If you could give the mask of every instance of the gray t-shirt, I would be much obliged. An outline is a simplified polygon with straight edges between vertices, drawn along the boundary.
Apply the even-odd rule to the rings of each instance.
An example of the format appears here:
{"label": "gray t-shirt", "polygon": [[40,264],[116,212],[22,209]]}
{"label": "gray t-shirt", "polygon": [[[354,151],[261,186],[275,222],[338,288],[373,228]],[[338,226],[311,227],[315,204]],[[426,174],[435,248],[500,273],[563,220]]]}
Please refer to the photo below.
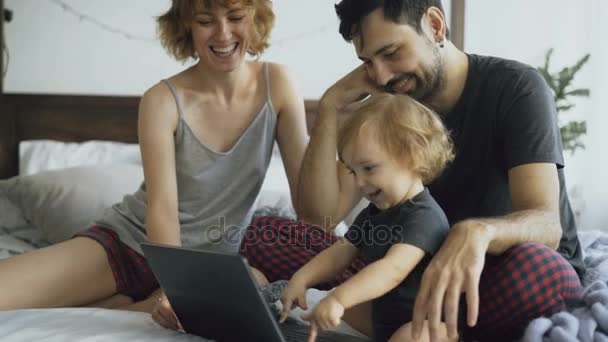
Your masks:
{"label": "gray t-shirt", "polygon": [[402,325],[411,321],[414,304],[424,270],[448,234],[449,224],[444,212],[430,194],[429,190],[425,189],[411,199],[401,204],[383,211],[371,204],[358,215],[353,224],[346,233],[345,238],[360,250],[360,255],[368,264],[383,258],[393,245],[401,243],[415,246],[427,252],[424,257],[400,285],[383,296],[373,301],[373,321],[376,338],[380,340],[386,340]]}
{"label": "gray t-shirt", "polygon": [[527,65],[515,61],[485,56],[469,55],[469,68],[465,87],[460,99],[452,111],[441,116],[453,139],[455,150],[455,159],[436,180],[429,184],[429,189],[446,214],[452,225],[464,219],[479,217],[503,216],[512,212],[508,173],[511,168],[528,163],[555,163],[560,185],[560,210],[563,233],[558,252],[570,262],[581,277],[584,273],[581,244],[578,239],[576,226],[568,198],[563,172],[564,164],[555,103],[551,91],[539,71]]}

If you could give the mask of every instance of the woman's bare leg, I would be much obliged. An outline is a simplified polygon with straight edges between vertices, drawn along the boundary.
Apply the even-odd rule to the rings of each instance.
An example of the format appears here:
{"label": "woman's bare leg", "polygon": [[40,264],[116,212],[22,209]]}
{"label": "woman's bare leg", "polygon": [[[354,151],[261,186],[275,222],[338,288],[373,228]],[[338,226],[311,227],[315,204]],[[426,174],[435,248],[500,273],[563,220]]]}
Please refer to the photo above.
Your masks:
{"label": "woman's bare leg", "polygon": [[58,244],[0,261],[0,310],[32,308],[67,307],[85,305],[111,296],[116,293],[116,285],[106,252],[102,245],[90,238],[79,237]]}
{"label": "woman's bare leg", "polygon": [[[123,310],[136,311],[146,312],[151,313],[152,311],[158,303],[158,300],[162,293],[162,289],[157,289],[145,299],[141,301],[133,303],[127,303],[118,307]],[[264,286],[269,284],[267,279],[258,269],[252,268],[253,275],[258,286]]]}
{"label": "woman's bare leg", "polygon": [[126,306],[133,304],[134,302],[132,298],[128,296],[120,294],[116,294],[109,297],[83,306],[87,307],[91,307],[111,309],[121,309]]}
{"label": "woman's bare leg", "polygon": [[373,339],[372,309],[371,301],[369,302],[365,302],[346,310],[342,318],[346,323],[359,332]]}
{"label": "woman's bare leg", "polygon": [[119,308],[122,310],[137,311],[151,313],[155,307],[158,303],[158,300],[162,294],[162,290],[160,288],[156,290],[145,299],[141,301],[125,305]]}

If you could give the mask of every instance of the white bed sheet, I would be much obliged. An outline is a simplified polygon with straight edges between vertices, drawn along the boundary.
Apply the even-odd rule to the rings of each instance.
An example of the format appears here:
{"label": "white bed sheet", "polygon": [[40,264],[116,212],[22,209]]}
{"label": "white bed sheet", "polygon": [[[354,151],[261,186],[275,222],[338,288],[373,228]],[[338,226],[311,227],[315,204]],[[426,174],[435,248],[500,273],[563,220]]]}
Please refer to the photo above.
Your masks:
{"label": "white bed sheet", "polygon": [[[92,308],[60,308],[58,309],[41,309],[19,310],[0,312],[0,340],[4,342],[39,341],[57,342],[62,341],[99,341],[103,342],[132,341],[209,341],[198,337],[164,329],[153,322],[149,314],[123,311]],[[582,284],[586,286],[595,281],[608,282],[608,255],[605,248],[608,237],[608,233],[600,231],[587,231],[579,233],[585,253],[585,260],[589,270]],[[311,310],[328,292],[311,289],[307,291],[307,301]],[[343,322],[337,331],[362,336]],[[305,312],[299,309],[292,310],[291,317],[300,320]],[[0,233],[0,242],[2,237]]]}
{"label": "white bed sheet", "polygon": [[[0,340],[4,342],[29,342],[33,341],[54,342],[77,341],[113,342],[126,341],[167,341],[188,342],[213,341],[196,336],[163,328],[154,322],[149,314],[144,313],[94,308],[59,308],[55,309],[31,309],[0,312]],[[312,310],[317,303],[330,292],[310,289],[307,292],[307,302],[310,308],[306,311],[296,308],[290,313],[290,317],[307,324],[301,317]],[[343,321],[336,330],[340,332],[363,338],[366,338]]]}
{"label": "white bed sheet", "polygon": [[196,336],[165,329],[154,323],[149,314],[136,312],[91,308],[58,308],[56,309],[35,309],[0,312],[0,340],[14,342],[25,342],[40,341],[55,342],[78,341],[114,342],[118,341],[145,342],[164,341],[191,342],[210,341]]}

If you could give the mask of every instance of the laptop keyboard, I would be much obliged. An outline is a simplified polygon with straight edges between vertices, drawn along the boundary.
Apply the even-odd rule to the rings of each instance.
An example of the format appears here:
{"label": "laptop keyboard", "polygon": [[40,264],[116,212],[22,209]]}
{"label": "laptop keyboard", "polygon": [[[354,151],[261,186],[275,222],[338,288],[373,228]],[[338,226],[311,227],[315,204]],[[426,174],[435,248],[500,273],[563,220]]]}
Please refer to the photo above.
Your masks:
{"label": "laptop keyboard", "polygon": [[[310,327],[301,323],[289,316],[284,323],[280,323],[279,326],[284,337],[287,342],[308,342]],[[317,337],[316,341],[323,342],[368,342],[371,340],[364,338],[362,338],[346,334],[335,332],[320,332]],[[272,314],[278,323],[280,317],[280,313],[276,305],[271,305],[270,308]]]}
{"label": "laptop keyboard", "polygon": [[[282,333],[284,337],[287,342],[304,342],[308,341],[310,328],[306,325],[295,323],[287,323],[287,322],[280,325]],[[333,332],[320,332],[317,337],[316,341],[323,342],[337,342],[370,341],[368,340],[359,338],[355,336]]]}

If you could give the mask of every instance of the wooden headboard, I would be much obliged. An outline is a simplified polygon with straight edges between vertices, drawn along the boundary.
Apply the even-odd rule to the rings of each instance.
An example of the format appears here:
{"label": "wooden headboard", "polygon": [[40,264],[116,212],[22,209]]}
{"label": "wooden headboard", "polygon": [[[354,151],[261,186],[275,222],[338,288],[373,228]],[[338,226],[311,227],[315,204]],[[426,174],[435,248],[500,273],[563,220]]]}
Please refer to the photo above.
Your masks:
{"label": "wooden headboard", "polygon": [[[97,96],[21,94],[5,94],[0,97],[0,179],[9,178],[18,174],[18,147],[20,142],[24,140],[47,139],[68,142],[80,142],[90,140],[106,140],[130,143],[137,143],[137,112],[139,97]],[[311,127],[317,108],[317,101],[307,99],[305,103],[306,107],[308,127]]]}

